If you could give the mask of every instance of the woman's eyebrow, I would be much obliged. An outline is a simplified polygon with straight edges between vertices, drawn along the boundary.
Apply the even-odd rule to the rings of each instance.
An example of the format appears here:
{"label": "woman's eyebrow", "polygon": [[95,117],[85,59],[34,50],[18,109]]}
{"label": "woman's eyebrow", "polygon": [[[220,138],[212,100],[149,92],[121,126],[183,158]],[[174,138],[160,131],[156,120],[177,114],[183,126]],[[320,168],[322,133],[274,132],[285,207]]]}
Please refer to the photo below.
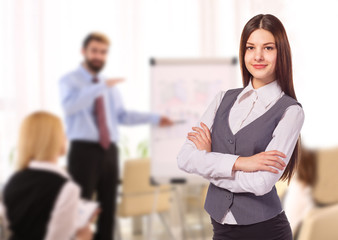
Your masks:
{"label": "woman's eyebrow", "polygon": [[[268,43],[264,43],[263,45],[274,44],[276,43],[273,42],[266,42]],[[248,42],[247,43],[247,44],[254,45],[255,45],[255,44]]]}
{"label": "woman's eyebrow", "polygon": [[274,42],[273,42],[269,42],[262,45],[275,44]]}

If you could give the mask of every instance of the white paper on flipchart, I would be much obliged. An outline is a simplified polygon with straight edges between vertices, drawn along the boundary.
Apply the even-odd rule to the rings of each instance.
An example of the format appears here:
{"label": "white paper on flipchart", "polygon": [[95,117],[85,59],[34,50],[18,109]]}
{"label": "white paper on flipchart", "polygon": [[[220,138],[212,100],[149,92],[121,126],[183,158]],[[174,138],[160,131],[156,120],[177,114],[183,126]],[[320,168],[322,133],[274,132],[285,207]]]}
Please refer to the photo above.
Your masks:
{"label": "white paper on flipchart", "polygon": [[225,91],[231,88],[240,87],[237,78],[238,65],[229,64],[221,64],[217,61],[210,61],[205,64],[200,62],[196,64],[178,60],[178,64],[157,64],[151,67],[151,111],[164,115],[175,121],[185,121],[170,127],[151,126],[151,143],[150,147],[151,153],[151,175],[156,182],[162,183],[166,183],[172,179],[183,178],[190,182],[205,182],[204,178],[191,174],[185,173],[177,167],[177,162],[176,157],[185,140],[187,134],[196,123],[219,91]]}

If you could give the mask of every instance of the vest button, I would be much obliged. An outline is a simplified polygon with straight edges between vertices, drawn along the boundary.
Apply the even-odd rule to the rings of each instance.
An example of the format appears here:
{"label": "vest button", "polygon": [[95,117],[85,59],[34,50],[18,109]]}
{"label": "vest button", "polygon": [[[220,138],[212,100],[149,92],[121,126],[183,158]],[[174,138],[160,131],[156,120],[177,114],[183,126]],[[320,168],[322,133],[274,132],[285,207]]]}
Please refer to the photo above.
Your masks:
{"label": "vest button", "polygon": [[228,141],[231,145],[232,144],[235,142],[231,139],[228,139]]}

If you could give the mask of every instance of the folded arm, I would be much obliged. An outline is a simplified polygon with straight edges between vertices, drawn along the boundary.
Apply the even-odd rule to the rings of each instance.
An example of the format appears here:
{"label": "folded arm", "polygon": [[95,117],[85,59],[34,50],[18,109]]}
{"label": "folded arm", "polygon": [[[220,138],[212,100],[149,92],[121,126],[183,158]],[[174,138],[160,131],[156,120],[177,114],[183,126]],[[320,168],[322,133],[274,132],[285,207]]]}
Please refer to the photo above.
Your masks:
{"label": "folded arm", "polygon": [[[233,174],[232,167],[239,155],[226,154],[215,152],[208,152],[205,150],[199,150],[191,140],[186,139],[177,156],[177,163],[179,168],[184,171],[190,173],[194,173],[204,177],[210,177],[214,178],[221,177],[227,177],[232,178]],[[214,119],[216,113],[219,105],[224,95],[224,91],[219,91],[204,113],[200,119],[200,121],[195,124],[195,127],[199,127],[199,123],[202,122],[206,124],[209,129],[211,129]]]}
{"label": "folded arm", "polygon": [[[224,188],[232,192],[250,192],[256,195],[263,195],[269,192],[282,175],[284,171],[272,166],[270,166],[278,171],[278,173],[274,173],[267,171],[246,172],[242,171],[235,171],[232,179],[221,177],[216,178],[209,176],[206,177],[209,181],[219,187]],[[293,105],[288,107],[279,123],[276,127],[273,133],[272,139],[264,151],[277,150],[285,154],[287,156],[283,160],[287,165],[290,159],[299,136],[304,120],[304,113],[302,108],[297,105]]]}

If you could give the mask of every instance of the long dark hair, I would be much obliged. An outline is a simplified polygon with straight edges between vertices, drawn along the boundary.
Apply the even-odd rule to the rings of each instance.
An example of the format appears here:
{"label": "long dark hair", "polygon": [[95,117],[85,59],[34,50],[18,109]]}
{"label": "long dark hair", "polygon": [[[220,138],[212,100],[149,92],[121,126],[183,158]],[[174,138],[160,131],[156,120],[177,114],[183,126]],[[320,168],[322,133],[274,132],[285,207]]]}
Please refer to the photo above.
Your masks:
{"label": "long dark hair", "polygon": [[[250,19],[244,27],[241,35],[239,55],[240,66],[242,75],[243,86],[246,87],[249,83],[252,76],[245,66],[244,58],[246,49],[246,44],[248,39],[252,32],[258,29],[263,29],[268,31],[272,33],[275,39],[275,43],[277,50],[277,59],[275,71],[276,80],[284,93],[293,98],[297,100],[293,84],[292,64],[291,51],[289,43],[286,32],[283,25],[280,20],[276,17],[270,14],[259,14]],[[289,183],[298,165],[299,154],[300,150],[300,137],[299,137],[289,162],[287,166],[280,179],[281,180],[288,180],[288,184]]]}

